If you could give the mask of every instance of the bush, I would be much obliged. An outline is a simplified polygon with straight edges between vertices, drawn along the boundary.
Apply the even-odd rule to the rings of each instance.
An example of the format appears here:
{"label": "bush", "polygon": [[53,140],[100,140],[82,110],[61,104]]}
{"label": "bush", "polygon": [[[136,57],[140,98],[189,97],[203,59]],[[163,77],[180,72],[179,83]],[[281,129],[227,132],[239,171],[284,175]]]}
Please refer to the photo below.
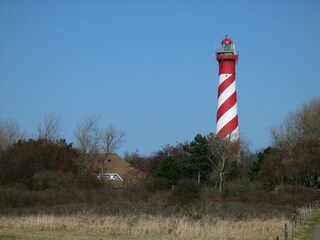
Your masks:
{"label": "bush", "polygon": [[184,204],[188,204],[196,201],[200,196],[200,187],[198,183],[194,180],[189,179],[180,180],[176,188],[174,189],[173,194],[173,199],[179,203]]}
{"label": "bush", "polygon": [[291,204],[295,206],[301,206],[308,202],[311,202],[320,199],[320,191],[300,185],[284,185],[280,187],[274,193],[276,201],[280,204]]}
{"label": "bush", "polygon": [[36,190],[41,191],[49,189],[69,188],[73,188],[76,187],[76,182],[74,177],[73,174],[69,173],[46,171],[42,171],[38,173],[36,173],[33,177],[33,189]]}
{"label": "bush", "polygon": [[166,190],[168,189],[168,185],[170,185],[168,181],[169,180],[163,179],[165,178],[155,177],[149,176],[145,181],[145,187],[148,192],[154,192]]}
{"label": "bush", "polygon": [[253,184],[246,178],[241,178],[225,183],[224,187],[222,190],[222,196],[225,197],[232,197],[236,196],[237,197],[241,197],[245,194],[253,189]]}
{"label": "bush", "polygon": [[90,172],[86,172],[86,173],[80,176],[78,176],[77,183],[78,187],[84,189],[99,189],[109,184],[109,182],[108,181],[100,180],[94,173]]}
{"label": "bush", "polygon": [[[33,180],[34,175],[38,174],[44,171],[60,171],[66,173],[66,172],[76,174],[78,173],[77,167],[74,160],[78,157],[78,153],[72,148],[71,144],[66,144],[62,141],[57,143],[43,140],[30,140],[28,141],[21,141],[9,148],[0,155],[0,184],[16,184],[20,183],[32,188],[34,179]],[[41,175],[37,177],[41,177]]]}
{"label": "bush", "polygon": [[18,185],[20,186],[0,186],[0,208],[17,207],[46,207],[58,205],[73,204],[84,202],[84,193],[76,189],[50,189],[43,191],[32,191],[28,189],[24,186]]}

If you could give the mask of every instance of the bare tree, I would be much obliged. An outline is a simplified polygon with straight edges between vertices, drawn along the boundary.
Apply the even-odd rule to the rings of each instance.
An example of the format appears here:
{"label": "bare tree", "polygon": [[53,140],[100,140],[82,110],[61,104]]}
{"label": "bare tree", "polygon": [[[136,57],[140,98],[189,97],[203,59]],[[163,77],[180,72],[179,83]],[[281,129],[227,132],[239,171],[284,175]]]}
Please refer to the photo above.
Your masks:
{"label": "bare tree", "polygon": [[99,146],[101,138],[101,130],[99,126],[100,121],[99,117],[95,116],[96,115],[93,115],[86,117],[84,121],[76,126],[74,132],[76,147],[84,154],[89,154],[98,153],[99,151]]}
{"label": "bare tree", "polygon": [[120,148],[125,141],[125,137],[126,133],[123,131],[116,129],[115,125],[110,124],[104,131],[103,129],[101,141],[102,141],[102,150],[104,154],[104,156],[100,161],[100,167],[102,174],[104,171],[104,163],[112,153],[113,153]]}
{"label": "bare tree", "polygon": [[2,151],[19,140],[24,138],[24,134],[21,130],[19,124],[13,119],[1,120],[0,118],[0,151]]}
{"label": "bare tree", "polygon": [[86,118],[82,123],[77,125],[76,129],[74,131],[75,141],[77,148],[81,151],[82,155],[82,160],[87,162],[80,163],[83,165],[90,163],[88,162],[94,163],[91,160],[95,159],[98,162],[101,173],[105,172],[104,171],[104,164],[108,157],[118,149],[124,142],[125,132],[118,130],[114,125],[110,124],[106,129],[102,129],[99,127],[100,119],[96,116],[93,115]]}
{"label": "bare tree", "polygon": [[277,127],[272,128],[271,130],[273,141],[273,145],[279,148],[289,150],[295,148],[296,144],[303,141],[310,140],[316,141],[320,142],[320,98],[316,98],[311,101],[306,103],[297,111],[289,114],[284,123]]}
{"label": "bare tree", "polygon": [[272,168],[275,164],[273,159],[277,159],[280,163],[286,169],[285,176],[282,181],[292,184],[303,184],[309,187],[314,187],[319,183],[320,169],[319,165],[320,153],[320,98],[316,98],[301,106],[297,111],[290,113],[282,124],[272,129],[273,148],[277,149],[277,153],[276,157],[268,159],[271,163],[270,171],[267,171],[267,164],[264,170],[266,174],[265,175],[273,173],[278,169]]}
{"label": "bare tree", "polygon": [[61,132],[62,128],[61,127],[61,123],[60,119],[56,115],[51,113],[52,114],[46,114],[43,123],[39,124],[38,129],[38,139],[44,139],[49,141],[53,141],[57,140],[61,138]]}
{"label": "bare tree", "polygon": [[220,138],[214,135],[210,135],[208,140],[209,154],[209,159],[212,165],[212,176],[217,182],[219,189],[220,194],[222,193],[222,189],[225,179],[230,173],[236,165],[238,157],[237,149],[240,143],[231,141],[229,138]]}

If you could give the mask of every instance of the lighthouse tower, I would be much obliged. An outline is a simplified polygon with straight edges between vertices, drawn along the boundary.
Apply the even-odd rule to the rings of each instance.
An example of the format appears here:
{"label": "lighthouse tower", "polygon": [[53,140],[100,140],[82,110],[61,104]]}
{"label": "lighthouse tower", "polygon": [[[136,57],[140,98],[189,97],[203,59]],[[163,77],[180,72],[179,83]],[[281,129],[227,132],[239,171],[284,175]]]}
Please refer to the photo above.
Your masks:
{"label": "lighthouse tower", "polygon": [[218,99],[217,121],[216,128],[216,133],[218,137],[224,138],[228,138],[232,141],[236,141],[239,139],[238,118],[237,106],[236,85],[236,73],[235,68],[238,58],[235,46],[232,40],[226,36],[226,37],[221,43],[221,49],[216,52],[216,58],[219,63],[219,76]]}

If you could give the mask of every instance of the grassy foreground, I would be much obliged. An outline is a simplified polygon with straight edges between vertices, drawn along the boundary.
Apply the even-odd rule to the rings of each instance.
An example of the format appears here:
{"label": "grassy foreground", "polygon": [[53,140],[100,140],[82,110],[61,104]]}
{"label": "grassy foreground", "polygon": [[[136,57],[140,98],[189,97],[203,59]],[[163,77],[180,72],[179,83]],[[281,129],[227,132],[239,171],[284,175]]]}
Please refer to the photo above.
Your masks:
{"label": "grassy foreground", "polygon": [[318,210],[311,214],[311,216],[304,221],[303,220],[302,224],[298,230],[298,232],[296,238],[298,240],[308,240],[312,239],[313,232],[316,224],[320,221],[320,210]]}
{"label": "grassy foreground", "polygon": [[281,234],[286,219],[276,218],[266,220],[259,219],[241,220],[221,219],[213,217],[206,217],[196,220],[185,217],[164,217],[147,215],[133,216],[100,216],[87,214],[89,215],[58,216],[50,215],[18,216],[5,216],[0,217],[0,239],[134,239],[156,239],[198,239],[202,240],[209,239],[213,240],[217,239],[246,239],[250,240],[269,239],[275,239],[273,237]]}
{"label": "grassy foreground", "polygon": [[221,240],[273,240],[278,236],[282,239],[285,224],[300,204],[306,201],[305,196],[317,198],[319,193],[313,195],[298,188],[282,188],[278,193],[254,192],[239,193],[235,190],[244,185],[237,184],[236,188],[231,186],[227,195],[222,196],[216,193],[215,189],[202,187],[200,195],[186,203],[176,196],[191,200],[190,187],[187,192],[179,192],[178,196],[175,191],[167,190],[152,192],[140,187],[131,187],[116,189],[107,186],[93,190],[88,190],[84,192],[67,190],[32,191],[15,187],[0,188],[0,239],[87,239],[136,240],[140,239],[157,240]]}

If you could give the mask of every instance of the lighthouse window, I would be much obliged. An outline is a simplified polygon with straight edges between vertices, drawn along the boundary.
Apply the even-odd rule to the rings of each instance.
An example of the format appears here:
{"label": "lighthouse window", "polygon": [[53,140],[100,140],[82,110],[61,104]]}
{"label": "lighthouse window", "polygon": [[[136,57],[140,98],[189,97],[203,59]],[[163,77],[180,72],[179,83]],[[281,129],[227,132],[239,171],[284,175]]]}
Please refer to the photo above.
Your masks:
{"label": "lighthouse window", "polygon": [[229,44],[223,44],[222,47],[223,51],[231,51],[231,45]]}

